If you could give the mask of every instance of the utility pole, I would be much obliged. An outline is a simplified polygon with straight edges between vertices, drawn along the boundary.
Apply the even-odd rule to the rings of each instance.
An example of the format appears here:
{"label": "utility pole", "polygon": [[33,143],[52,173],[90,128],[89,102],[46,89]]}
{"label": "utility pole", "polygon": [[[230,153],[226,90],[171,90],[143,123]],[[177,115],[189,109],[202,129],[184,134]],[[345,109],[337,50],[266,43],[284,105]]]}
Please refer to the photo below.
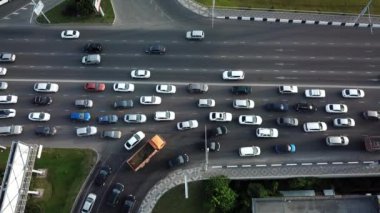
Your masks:
{"label": "utility pole", "polygon": [[372,22],[370,15],[370,6],[372,2],[372,0],[369,0],[369,2],[367,4],[362,10],[358,16],[355,20],[354,23],[357,23],[362,16],[368,11],[368,15],[370,27],[371,33],[373,33]]}

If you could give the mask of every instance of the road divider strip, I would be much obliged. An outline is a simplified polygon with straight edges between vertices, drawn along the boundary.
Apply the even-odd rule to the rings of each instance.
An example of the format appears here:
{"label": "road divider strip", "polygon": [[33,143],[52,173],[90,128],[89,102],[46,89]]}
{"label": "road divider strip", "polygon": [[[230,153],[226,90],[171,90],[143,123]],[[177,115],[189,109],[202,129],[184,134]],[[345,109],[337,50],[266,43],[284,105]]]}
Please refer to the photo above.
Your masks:
{"label": "road divider strip", "polygon": [[262,22],[279,23],[300,24],[312,25],[333,26],[343,27],[364,28],[370,28],[372,25],[372,28],[380,28],[380,24],[360,23],[347,22],[327,21],[310,20],[292,19],[269,18],[259,17],[236,16],[216,16],[217,19],[235,20],[250,21]]}

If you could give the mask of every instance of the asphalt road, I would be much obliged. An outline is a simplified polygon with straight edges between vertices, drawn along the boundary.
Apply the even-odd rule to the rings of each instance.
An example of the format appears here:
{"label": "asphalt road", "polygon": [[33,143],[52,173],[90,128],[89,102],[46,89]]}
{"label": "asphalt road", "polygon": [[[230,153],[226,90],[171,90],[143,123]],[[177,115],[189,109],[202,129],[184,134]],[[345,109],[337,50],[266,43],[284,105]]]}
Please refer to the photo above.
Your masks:
{"label": "asphalt road", "polygon": [[[377,160],[375,156],[363,151],[362,135],[378,134],[378,125],[361,119],[359,114],[365,110],[379,108],[378,94],[380,38],[364,29],[357,29],[258,23],[217,20],[214,28],[210,28],[210,21],[192,14],[177,5],[176,1],[148,1],[152,6],[133,1],[124,18],[131,18],[130,29],[117,29],[109,27],[77,27],[82,34],[79,40],[63,40],[58,37],[63,27],[58,26],[50,27],[2,27],[0,31],[0,51],[16,53],[17,57],[16,63],[0,65],[8,68],[8,73],[3,79],[9,83],[9,89],[0,93],[19,95],[19,103],[8,106],[17,110],[17,118],[1,120],[2,125],[15,124],[24,124],[24,132],[21,136],[0,138],[2,145],[18,140],[29,143],[39,143],[49,147],[69,147],[92,148],[101,154],[101,163],[110,164],[116,172],[102,189],[91,185],[95,174],[91,176],[82,196],[95,190],[99,198],[94,212],[118,212],[104,205],[105,195],[116,181],[126,185],[123,197],[130,193],[136,194],[139,203],[149,188],[168,173],[167,160],[179,153],[188,152],[192,166],[203,163],[204,153],[198,149],[202,139],[204,124],[211,128],[220,124],[208,122],[208,112],[213,111],[225,111],[233,113],[233,122],[225,124],[231,133],[220,139],[222,146],[220,153],[210,153],[210,163],[245,163],[253,160],[238,158],[237,151],[240,146],[257,145],[262,148],[262,156],[253,159],[257,162],[305,162],[325,160]],[[292,104],[308,101],[318,105],[318,113],[298,113],[293,110],[285,114],[299,118],[301,124],[308,121],[325,121],[328,125],[328,131],[321,133],[304,133],[301,127],[289,128],[276,127],[275,119],[284,114],[267,112],[262,107],[267,103],[280,101]],[[124,163],[143,143],[129,152],[122,147],[123,142],[138,130],[144,131],[148,138],[158,133],[168,141],[168,145],[141,170],[134,173]],[[89,125],[70,122],[69,113],[77,110],[73,104],[76,98],[92,98],[96,104],[90,111],[93,118],[89,124],[98,126],[98,130],[117,129],[123,132],[123,140],[106,141],[97,137],[79,138],[75,136],[75,127]],[[262,127],[275,127],[279,129],[279,139],[258,139],[255,135],[256,127],[240,126],[236,120],[240,114],[256,114],[264,117]],[[26,120],[28,112],[43,111],[51,113],[53,119],[45,124],[58,126],[58,134],[52,138],[41,138],[33,134],[34,127],[42,124]],[[30,103],[36,93],[32,90],[34,82],[59,82],[60,92],[52,95],[53,101],[51,106],[37,107]],[[148,114],[148,122],[140,125],[129,125],[121,121],[114,125],[97,125],[94,119],[99,115],[116,114],[121,118],[127,112],[139,112]],[[231,85],[253,85],[253,94],[245,97],[255,100],[254,110],[237,110],[232,108],[232,101],[238,97],[230,93]],[[156,94],[154,88],[157,83],[171,83],[177,85],[177,93],[173,95],[160,95],[164,102],[158,106],[143,106],[138,103],[139,96]],[[84,66],[79,62],[84,54],[81,50],[84,44],[94,41],[100,42],[105,46],[100,66]],[[349,135],[350,146],[329,148],[323,143],[326,135]],[[246,80],[237,82],[226,82],[221,80],[221,72],[227,69],[243,69],[246,73]],[[341,89],[349,87],[364,88],[366,95],[365,99],[349,100],[340,97]],[[204,82],[210,85],[209,93],[201,95],[189,95],[185,89],[188,82]],[[273,151],[273,145],[278,143],[293,143],[297,145],[297,153],[293,155],[276,155]],[[112,82],[126,81],[136,83],[136,92],[123,94],[112,91]],[[346,103],[350,111],[344,115],[327,114],[323,107],[329,103]],[[305,88],[325,88],[328,96],[324,99],[308,100],[302,95]],[[162,56],[144,55],[143,49],[153,43],[161,43],[167,47],[168,53]],[[159,110],[171,110],[176,112],[176,120],[168,122],[153,122],[153,113]],[[339,117],[350,117],[356,120],[356,128],[338,129],[332,126],[332,120]],[[90,93],[83,90],[84,83],[90,81],[107,82],[107,90],[102,93]],[[203,29],[206,33],[206,39],[200,42],[186,41],[183,34],[189,29]],[[300,94],[287,96],[277,94],[277,85],[293,83],[299,86]],[[200,124],[199,128],[183,132],[176,131],[176,122],[196,118]],[[138,81],[130,79],[130,70],[137,68],[152,70],[152,79]],[[133,99],[136,105],[132,110],[116,111],[110,106],[117,99]],[[217,102],[215,109],[200,109],[195,106],[198,98],[214,98]],[[83,202],[81,198],[76,210],[80,208]]]}

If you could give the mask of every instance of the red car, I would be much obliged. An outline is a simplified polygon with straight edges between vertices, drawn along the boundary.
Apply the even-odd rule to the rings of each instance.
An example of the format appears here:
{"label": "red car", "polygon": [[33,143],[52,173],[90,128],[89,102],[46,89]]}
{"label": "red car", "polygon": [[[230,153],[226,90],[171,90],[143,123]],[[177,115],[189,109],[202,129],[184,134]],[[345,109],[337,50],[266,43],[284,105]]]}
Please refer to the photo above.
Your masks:
{"label": "red car", "polygon": [[84,87],[85,90],[88,91],[101,92],[105,90],[105,85],[104,83],[100,83],[90,82],[91,83],[86,83]]}

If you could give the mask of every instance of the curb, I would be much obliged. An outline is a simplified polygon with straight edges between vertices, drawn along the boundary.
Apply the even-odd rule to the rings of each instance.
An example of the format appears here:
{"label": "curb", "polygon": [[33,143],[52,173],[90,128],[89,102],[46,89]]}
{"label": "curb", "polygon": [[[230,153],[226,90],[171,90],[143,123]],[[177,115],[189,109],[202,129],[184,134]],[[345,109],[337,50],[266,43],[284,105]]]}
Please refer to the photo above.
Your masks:
{"label": "curb", "polygon": [[349,27],[364,28],[368,28],[372,26],[374,28],[380,28],[380,24],[357,23],[349,22],[324,21],[309,20],[293,19],[289,19],[269,18],[257,17],[237,16],[218,16],[215,18],[220,19],[232,20],[253,21],[262,22],[279,23],[300,24],[315,25],[332,26]]}
{"label": "curb", "polygon": [[[78,205],[78,203],[82,197],[83,196],[81,196],[86,187],[88,188],[87,184],[90,178],[94,171],[100,167],[101,160],[100,162],[100,160],[101,156],[98,151],[94,149],[89,149],[92,150],[96,153],[96,158],[92,167],[92,168],[86,178],[82,184],[74,201],[71,208],[70,213],[74,213],[75,211],[75,209]],[[84,198],[88,195],[86,195],[82,198]]]}

